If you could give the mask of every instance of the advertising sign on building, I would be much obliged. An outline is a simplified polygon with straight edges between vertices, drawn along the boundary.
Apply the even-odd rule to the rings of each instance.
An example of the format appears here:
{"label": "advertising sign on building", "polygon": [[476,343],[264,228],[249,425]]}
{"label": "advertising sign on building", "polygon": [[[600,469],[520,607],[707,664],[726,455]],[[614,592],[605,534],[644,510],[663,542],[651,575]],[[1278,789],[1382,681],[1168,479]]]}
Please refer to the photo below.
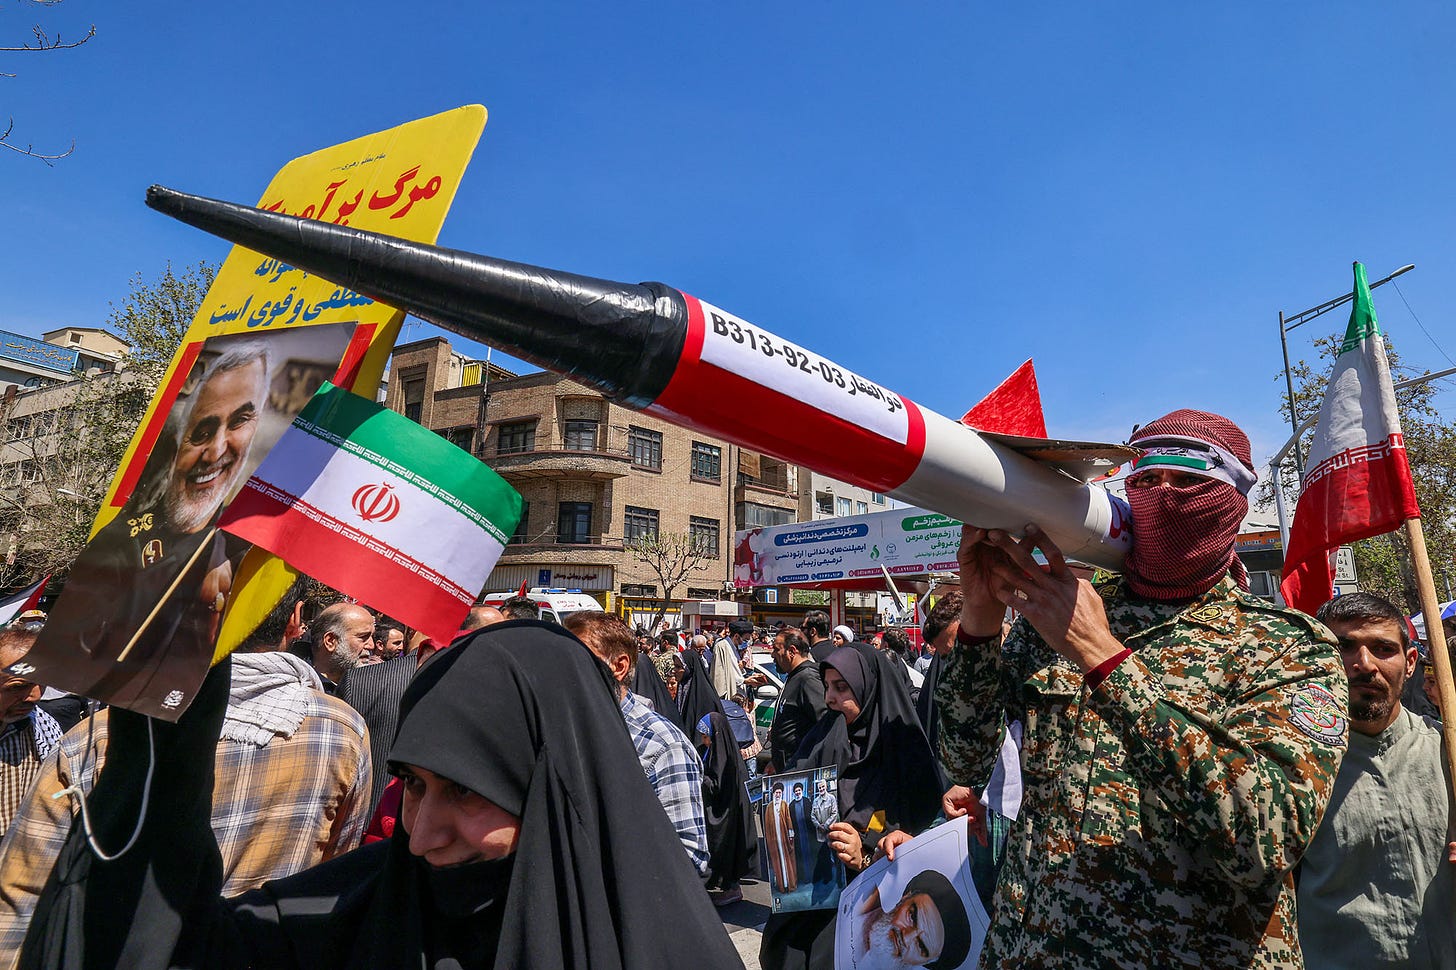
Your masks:
{"label": "advertising sign on building", "polygon": [[0,330],[0,357],[24,363],[46,367],[67,375],[76,369],[79,353],[76,349],[65,348],[40,340]]}
{"label": "advertising sign on building", "polygon": [[856,516],[739,531],[735,537],[734,585],[741,588],[770,585],[883,577],[882,566],[894,576],[956,570],[961,521],[910,507]]}

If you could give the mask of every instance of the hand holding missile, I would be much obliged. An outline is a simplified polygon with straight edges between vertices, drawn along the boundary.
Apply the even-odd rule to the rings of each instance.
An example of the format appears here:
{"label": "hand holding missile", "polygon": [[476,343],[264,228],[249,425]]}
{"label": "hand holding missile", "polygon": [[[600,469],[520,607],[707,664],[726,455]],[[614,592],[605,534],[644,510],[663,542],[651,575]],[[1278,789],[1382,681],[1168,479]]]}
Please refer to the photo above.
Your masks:
{"label": "hand holding missile", "polygon": [[[958,552],[963,600],[962,625],[968,636],[992,636],[999,628],[1005,606],[1021,612],[1052,649],[1087,672],[1125,649],[1111,633],[1101,599],[1090,583],[1072,574],[1058,546],[1034,524],[1029,524],[1021,541],[1003,531],[963,526],[961,547]],[[1046,567],[1036,563],[1031,550],[1040,549],[1048,561]]]}

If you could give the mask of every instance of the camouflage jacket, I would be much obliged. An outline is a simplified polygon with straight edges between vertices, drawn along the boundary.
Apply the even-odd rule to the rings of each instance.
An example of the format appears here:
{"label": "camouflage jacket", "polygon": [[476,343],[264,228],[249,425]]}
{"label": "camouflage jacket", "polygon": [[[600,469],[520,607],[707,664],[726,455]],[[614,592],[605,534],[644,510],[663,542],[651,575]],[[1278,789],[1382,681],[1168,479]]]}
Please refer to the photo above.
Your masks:
{"label": "camouflage jacket", "polygon": [[1078,667],[1053,652],[1023,618],[999,646],[954,646],[937,685],[943,759],[955,781],[979,787],[989,778],[1007,719],[1022,719],[1025,798],[1009,842],[981,967],[1301,968],[1291,873],[1322,818],[1346,743],[1348,688],[1334,638],[1315,620],[1241,592],[1229,578],[1190,604],[1165,604],[1134,597],[1116,579],[1097,583],[1113,635],[1133,651],[1095,690],[1085,690]]}

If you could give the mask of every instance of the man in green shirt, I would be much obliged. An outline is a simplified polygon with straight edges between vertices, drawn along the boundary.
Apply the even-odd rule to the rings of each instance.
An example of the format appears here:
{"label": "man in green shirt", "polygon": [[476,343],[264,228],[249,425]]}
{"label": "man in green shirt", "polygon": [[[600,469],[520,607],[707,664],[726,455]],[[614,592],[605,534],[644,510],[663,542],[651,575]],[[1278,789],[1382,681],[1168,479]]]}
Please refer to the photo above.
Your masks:
{"label": "man in green shirt", "polygon": [[1456,846],[1440,729],[1436,721],[1413,714],[1401,704],[1402,689],[1417,670],[1417,649],[1409,637],[1402,613],[1390,602],[1366,592],[1336,597],[1321,608],[1317,616],[1337,636],[1350,688],[1351,739],[1325,816],[1301,864],[1297,899],[1300,942],[1309,967],[1359,970],[1456,968],[1456,914],[1453,882],[1456,878]]}

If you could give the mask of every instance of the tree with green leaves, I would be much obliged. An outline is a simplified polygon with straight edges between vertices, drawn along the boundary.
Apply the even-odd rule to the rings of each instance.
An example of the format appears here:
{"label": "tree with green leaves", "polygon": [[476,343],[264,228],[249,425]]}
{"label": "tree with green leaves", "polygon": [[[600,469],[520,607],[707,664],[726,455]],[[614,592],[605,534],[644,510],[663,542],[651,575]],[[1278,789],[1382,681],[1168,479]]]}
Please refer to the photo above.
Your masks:
{"label": "tree with green leaves", "polygon": [[0,482],[0,541],[5,543],[0,589],[22,586],[41,576],[67,570],[89,537],[90,528],[129,443],[216,274],[216,266],[203,262],[175,273],[170,264],[156,280],[134,275],[127,298],[111,307],[106,328],[132,345],[113,372],[78,373],[73,380],[10,399],[4,417],[5,442],[0,444],[4,480]]}
{"label": "tree with green leaves", "polygon": [[[1456,599],[1456,425],[1444,422],[1434,403],[1438,388],[1432,382],[1397,390],[1396,399],[1437,592],[1444,599]],[[1402,531],[1354,543],[1355,562],[1360,588],[1388,599],[1409,614],[1418,611],[1419,601],[1407,542]],[[1340,337],[1330,336],[1315,341],[1319,355],[1314,365],[1302,359],[1291,367],[1295,387],[1294,414],[1300,422],[1318,411],[1323,401],[1327,382],[1340,347]],[[1403,365],[1387,336],[1387,349],[1392,377],[1397,383],[1426,374]],[[1299,488],[1291,466],[1284,473],[1286,506],[1293,511]],[[1261,504],[1272,500],[1273,482],[1261,484]],[[1307,454],[1313,429],[1300,436],[1300,454]],[[1287,420],[1290,403],[1286,398],[1280,407]]]}

